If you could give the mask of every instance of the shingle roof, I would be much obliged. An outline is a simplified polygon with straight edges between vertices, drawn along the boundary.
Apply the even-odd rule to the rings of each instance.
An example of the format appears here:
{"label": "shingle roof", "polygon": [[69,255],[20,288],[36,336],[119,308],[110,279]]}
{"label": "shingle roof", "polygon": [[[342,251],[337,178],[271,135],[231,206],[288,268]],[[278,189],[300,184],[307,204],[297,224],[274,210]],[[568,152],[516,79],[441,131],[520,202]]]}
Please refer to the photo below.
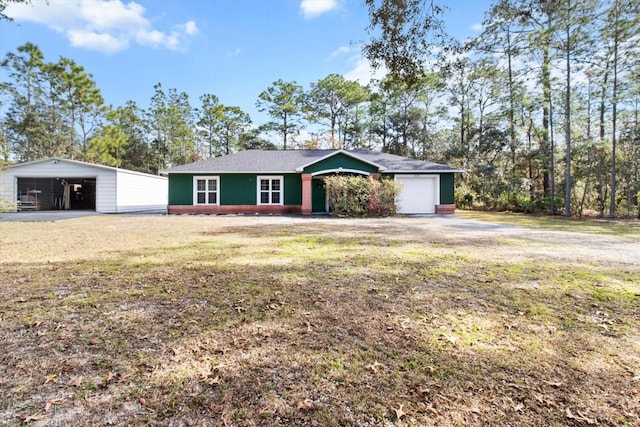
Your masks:
{"label": "shingle roof", "polygon": [[446,165],[411,159],[395,155],[364,150],[247,150],[232,154],[183,165],[167,169],[161,172],[169,174],[174,173],[231,173],[235,172],[278,173],[297,173],[302,166],[309,165],[335,154],[342,152],[369,163],[379,166],[382,172],[461,172],[461,170]]}

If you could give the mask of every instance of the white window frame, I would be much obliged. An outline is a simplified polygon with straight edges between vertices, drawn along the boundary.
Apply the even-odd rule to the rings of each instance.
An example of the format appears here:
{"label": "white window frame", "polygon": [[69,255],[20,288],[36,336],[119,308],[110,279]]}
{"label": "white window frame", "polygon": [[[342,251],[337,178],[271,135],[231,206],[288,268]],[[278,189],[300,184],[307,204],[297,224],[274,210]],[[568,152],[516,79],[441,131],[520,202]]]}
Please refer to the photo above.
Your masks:
{"label": "white window frame", "polygon": [[[257,176],[257,205],[284,205],[284,180],[283,176],[274,176],[270,175],[268,176]],[[261,180],[269,180],[269,203],[263,203],[261,196],[263,191],[261,188]],[[271,189],[273,181],[280,181],[280,187],[279,191],[275,191]],[[272,203],[272,193],[280,193],[279,203]]]}
{"label": "white window frame", "polygon": [[[193,205],[197,205],[201,206],[205,205],[214,206],[220,205],[220,176],[193,176]],[[216,203],[198,203],[198,193],[202,193],[198,189],[198,184],[197,186],[199,180],[204,180],[206,189],[203,193],[207,194],[211,192],[208,186],[209,180],[216,180],[216,187],[215,191],[216,195]]]}

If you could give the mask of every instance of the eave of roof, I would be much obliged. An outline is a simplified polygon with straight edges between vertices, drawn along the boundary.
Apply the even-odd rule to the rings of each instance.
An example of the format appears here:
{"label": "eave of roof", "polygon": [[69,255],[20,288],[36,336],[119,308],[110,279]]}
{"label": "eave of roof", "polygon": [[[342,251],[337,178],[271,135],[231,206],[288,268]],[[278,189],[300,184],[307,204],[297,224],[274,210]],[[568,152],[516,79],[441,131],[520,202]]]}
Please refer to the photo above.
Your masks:
{"label": "eave of roof", "polygon": [[435,168],[431,169],[427,169],[405,170],[388,170],[384,173],[405,174],[414,174],[418,173],[422,174],[429,173],[464,173],[465,171],[464,169],[450,168],[442,168],[440,169]]}
{"label": "eave of roof", "polygon": [[312,165],[337,155],[339,154],[343,154],[360,161],[375,167],[382,172],[386,171],[386,168],[380,165],[365,159],[355,154],[350,152],[343,149],[338,149],[340,150],[333,151],[322,157],[296,168],[296,172],[302,172],[306,168]]}
{"label": "eave of roof", "polygon": [[92,163],[85,162],[77,160],[68,159],[57,157],[49,157],[51,158],[40,159],[28,162],[14,164],[7,167],[10,169],[17,169],[26,166],[49,162],[57,162],[73,164],[93,168],[122,173],[166,179],[166,177],[161,177],[157,175],[126,169]]}
{"label": "eave of roof", "polygon": [[374,152],[365,150],[354,150],[350,151],[339,149],[341,150],[248,150],[225,156],[217,157],[171,168],[160,171],[161,174],[198,174],[202,175],[211,174],[290,174],[303,172],[305,168],[338,154],[343,154],[364,163],[372,166],[382,173],[448,173],[463,172],[463,170],[446,165],[428,162],[385,153]]}
{"label": "eave of roof", "polygon": [[175,171],[163,170],[158,173],[166,175],[170,173],[173,174],[196,174],[200,175],[211,174],[217,175],[224,174],[293,174],[298,173],[294,170],[279,171],[257,170],[253,170],[223,171],[213,170],[209,171],[197,170],[185,170]]}
{"label": "eave of roof", "polygon": [[79,165],[86,166],[108,170],[117,170],[119,169],[109,166],[96,164],[75,160],[62,158],[58,157],[52,157],[48,158],[40,159],[27,162],[14,164],[9,166],[9,169],[18,168],[26,166],[32,165],[49,162],[58,162],[69,163]]}

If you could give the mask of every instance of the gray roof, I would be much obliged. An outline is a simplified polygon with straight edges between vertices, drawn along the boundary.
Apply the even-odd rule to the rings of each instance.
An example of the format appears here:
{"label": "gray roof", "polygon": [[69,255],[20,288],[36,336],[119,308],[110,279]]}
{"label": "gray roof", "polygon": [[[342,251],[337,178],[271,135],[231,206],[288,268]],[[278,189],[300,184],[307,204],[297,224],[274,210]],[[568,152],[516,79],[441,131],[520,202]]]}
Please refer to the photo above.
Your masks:
{"label": "gray roof", "polygon": [[462,170],[445,165],[407,158],[390,154],[363,150],[246,150],[237,153],[174,167],[161,171],[166,174],[179,173],[290,173],[301,172],[302,168],[339,153],[343,153],[370,164],[379,167],[380,172],[462,172]]}

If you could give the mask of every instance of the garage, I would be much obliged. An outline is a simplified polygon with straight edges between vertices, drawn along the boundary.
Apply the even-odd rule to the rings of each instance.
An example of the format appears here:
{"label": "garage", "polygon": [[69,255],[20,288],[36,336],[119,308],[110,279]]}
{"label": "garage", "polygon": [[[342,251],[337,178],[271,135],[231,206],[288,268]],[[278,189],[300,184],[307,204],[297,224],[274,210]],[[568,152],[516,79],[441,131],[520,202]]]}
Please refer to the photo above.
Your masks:
{"label": "garage", "polygon": [[63,210],[87,210],[102,213],[112,213],[165,210],[168,202],[168,187],[167,178],[113,167],[60,158],[50,158],[13,165],[0,175],[0,197],[20,211]]}
{"label": "garage", "polygon": [[17,183],[18,191],[17,200],[18,204],[17,208],[22,211],[31,210],[86,210],[95,211],[96,207],[96,178],[63,177],[49,178],[27,177],[17,177]]}
{"label": "garage", "polygon": [[439,175],[417,175],[396,175],[394,179],[401,185],[401,189],[399,201],[399,213],[411,214],[428,213],[436,213],[436,207],[440,202],[440,198],[439,187],[440,189]]}

